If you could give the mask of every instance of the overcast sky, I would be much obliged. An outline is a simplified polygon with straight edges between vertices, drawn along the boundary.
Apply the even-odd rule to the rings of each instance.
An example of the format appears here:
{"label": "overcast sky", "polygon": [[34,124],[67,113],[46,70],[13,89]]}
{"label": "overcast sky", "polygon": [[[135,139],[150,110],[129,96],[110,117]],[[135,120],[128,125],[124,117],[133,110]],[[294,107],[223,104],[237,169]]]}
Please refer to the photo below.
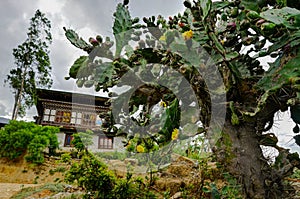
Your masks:
{"label": "overcast sky", "polygon": [[[0,117],[10,118],[14,100],[8,85],[3,86],[5,77],[14,66],[13,62],[12,49],[16,47],[25,40],[30,18],[32,17],[37,9],[41,10],[51,22],[52,28],[53,42],[50,49],[51,51],[50,56],[52,68],[52,77],[54,81],[52,89],[69,91],[74,92],[95,93],[91,90],[84,90],[77,89],[72,79],[67,81],[63,78],[68,76],[68,70],[75,59],[85,53],[71,45],[64,35],[63,27],[75,29],[86,41],[91,36],[95,36],[98,34],[105,36],[111,36],[113,19],[112,15],[115,9],[116,5],[123,1],[117,0],[22,0],[10,0],[4,1],[0,1],[0,29],[0,42],[1,46],[0,51],[0,87],[1,91],[0,98]],[[177,13],[183,10],[182,0],[130,0],[129,8],[133,17],[138,16],[149,16],[161,14],[166,17]],[[276,124],[272,131],[277,134],[281,135],[281,145],[294,145],[292,130],[294,125],[287,113],[285,116],[280,122],[278,119]],[[36,113],[35,106],[27,114],[26,120],[30,120]]]}
{"label": "overcast sky", "polygon": [[[10,119],[14,100],[9,85],[3,86],[5,77],[14,66],[14,59],[12,55],[12,49],[15,48],[25,40],[30,18],[33,17],[36,10],[40,9],[51,22],[52,28],[53,42],[50,49],[50,56],[52,68],[52,77],[54,81],[52,89],[59,90],[94,93],[93,90],[78,90],[75,85],[73,80],[66,81],[64,77],[68,76],[68,70],[71,65],[80,55],[84,55],[85,53],[71,45],[64,35],[63,27],[74,29],[86,40],[91,36],[95,36],[98,34],[105,36],[112,36],[112,29],[113,19],[112,15],[118,3],[123,2],[119,0],[87,0],[83,1],[77,0],[26,0],[22,1],[16,0],[11,0],[7,1],[0,1],[0,15],[1,19],[0,24],[1,29],[0,34],[0,41],[1,45],[0,54],[0,87],[1,91],[0,98],[0,115]],[[130,4],[130,8],[132,16],[148,16],[161,14],[165,16],[173,15],[183,10],[183,6],[180,0],[131,0]],[[36,114],[35,107],[28,112],[26,119],[32,119],[32,116]]]}

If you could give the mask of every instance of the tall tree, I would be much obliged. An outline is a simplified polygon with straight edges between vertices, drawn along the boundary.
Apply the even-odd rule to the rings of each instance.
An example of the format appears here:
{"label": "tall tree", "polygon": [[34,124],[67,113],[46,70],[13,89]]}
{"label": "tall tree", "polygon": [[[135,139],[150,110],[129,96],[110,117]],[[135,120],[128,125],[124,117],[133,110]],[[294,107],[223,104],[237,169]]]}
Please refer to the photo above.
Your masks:
{"label": "tall tree", "polygon": [[[197,128],[197,133],[206,133],[211,125],[218,122],[213,120],[214,111],[222,110],[222,105],[226,106],[225,122],[218,128],[214,129],[220,133],[220,137],[213,147],[216,159],[231,173],[237,177],[243,185],[245,198],[286,198],[290,196],[283,182],[284,178],[290,174],[294,167],[300,168],[300,162],[298,154],[291,154],[288,150],[278,146],[278,139],[275,134],[269,131],[274,123],[274,116],[279,111],[291,110],[291,117],[296,124],[294,132],[299,134],[300,112],[300,75],[299,71],[300,53],[300,16],[299,5],[293,1],[261,0],[219,1],[203,0],[193,1],[185,0],[184,4],[186,8],[184,12],[165,20],[162,16],[143,17],[144,24],[137,24],[139,19],[131,18],[127,5],[119,4],[114,15],[115,19],[113,30],[116,45],[115,54],[110,49],[114,43],[107,37],[104,42],[101,37],[91,38],[89,45],[72,30],[66,30],[66,35],[72,44],[88,53],[75,61],[69,72],[71,78],[77,79],[77,85],[89,87],[94,86],[97,91],[115,86],[129,85],[138,90],[131,93],[130,89],[117,98],[127,102],[117,110],[127,110],[129,105],[130,114],[124,111],[120,115],[112,113],[105,118],[112,123],[104,123],[108,130],[127,135],[128,142],[134,139],[138,139],[136,148],[142,145],[144,153],[153,146],[161,146],[180,136],[180,132],[185,130],[180,120],[185,119],[178,116],[179,111],[185,111],[184,103],[180,104],[171,91],[150,81],[163,77],[163,73],[169,68],[183,75],[195,92],[200,106],[199,118],[204,128]],[[132,118],[142,126],[158,119],[150,114],[147,107],[154,105],[162,99],[166,105],[166,111],[161,120],[164,125],[159,129],[154,126],[144,133],[149,137],[141,137],[141,131],[135,131],[133,123],[126,124],[139,109],[140,105],[144,105],[145,114],[137,113],[138,117]],[[261,146],[273,147],[279,152],[274,164],[270,164],[264,156],[262,151]],[[187,88],[182,85],[183,80],[178,77],[172,78],[172,73],[168,73],[166,77],[169,82],[176,82],[175,87],[181,86],[181,94],[188,99]],[[213,104],[218,97],[222,96],[222,91],[218,85],[218,74],[221,74],[221,82],[225,85],[226,102],[222,101],[222,97],[219,104]],[[201,45],[216,64],[217,70],[209,62],[200,63],[196,60],[208,60],[199,52]],[[265,69],[260,62],[262,58],[269,59],[270,62]],[[136,49],[130,48],[128,44],[134,41],[139,41]],[[123,121],[122,126],[118,129],[115,124]],[[135,87],[134,83],[139,81],[139,87]],[[296,143],[300,143],[298,137],[295,135]],[[127,76],[134,72],[135,76]],[[124,116],[130,116],[128,121]],[[186,100],[191,103],[191,98]],[[205,71],[200,69],[207,67]],[[165,66],[159,68],[160,64]],[[275,61],[270,60],[271,56]]]}
{"label": "tall tree", "polygon": [[19,47],[13,49],[14,62],[16,66],[15,68],[11,70],[4,81],[5,83],[9,83],[10,86],[14,95],[15,100],[13,109],[12,118],[14,121],[18,115],[23,117],[26,113],[26,109],[28,109],[33,106],[36,100],[36,87],[50,88],[52,84],[51,74],[51,70],[49,54],[49,46],[52,41],[52,36],[50,31],[51,27],[51,23],[40,10],[37,10],[33,16],[30,21],[30,26],[27,33],[27,39],[21,44],[17,46]]}

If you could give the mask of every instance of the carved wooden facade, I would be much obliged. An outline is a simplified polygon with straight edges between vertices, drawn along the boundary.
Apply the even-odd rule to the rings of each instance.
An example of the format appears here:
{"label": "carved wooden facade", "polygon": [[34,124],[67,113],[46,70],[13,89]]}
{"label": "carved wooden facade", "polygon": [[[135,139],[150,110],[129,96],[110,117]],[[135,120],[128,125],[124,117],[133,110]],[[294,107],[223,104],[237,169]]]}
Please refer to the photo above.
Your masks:
{"label": "carved wooden facade", "polygon": [[37,102],[37,109],[38,115],[36,118],[36,124],[55,126],[60,127],[62,135],[60,135],[61,140],[59,141],[63,143],[63,147],[67,147],[71,146],[71,142],[73,138],[72,134],[76,132],[82,132],[88,129],[92,130],[94,134],[98,143],[95,143],[99,149],[113,149],[113,136],[101,132],[101,126],[102,122],[99,116],[100,112],[107,112],[109,108],[106,103],[109,98],[100,97],[84,94],[79,94],[61,91],[48,90],[44,89],[38,89],[37,92],[38,99]]}

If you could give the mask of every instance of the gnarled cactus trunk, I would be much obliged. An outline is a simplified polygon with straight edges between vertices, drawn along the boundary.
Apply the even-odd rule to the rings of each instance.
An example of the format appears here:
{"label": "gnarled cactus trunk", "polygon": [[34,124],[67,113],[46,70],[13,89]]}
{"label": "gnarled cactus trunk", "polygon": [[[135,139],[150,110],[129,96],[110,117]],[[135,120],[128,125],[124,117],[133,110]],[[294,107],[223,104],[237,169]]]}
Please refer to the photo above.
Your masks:
{"label": "gnarled cactus trunk", "polygon": [[284,190],[282,183],[282,178],[278,174],[276,170],[270,166],[265,158],[264,158],[262,150],[259,144],[259,135],[256,134],[256,128],[254,123],[244,123],[237,125],[232,125],[230,120],[226,120],[223,130],[222,144],[220,149],[216,153],[217,159],[224,164],[224,167],[234,176],[235,176],[242,185],[246,198],[256,199],[269,198],[282,198]]}
{"label": "gnarled cactus trunk", "polygon": [[237,126],[233,126],[230,121],[226,121],[223,131],[224,131],[225,135],[228,135],[230,140],[231,146],[228,146],[230,151],[225,166],[229,171],[231,173],[239,179],[243,185],[244,190],[248,198],[264,198],[266,194],[264,182],[265,181],[263,168],[268,168],[267,162],[264,160],[263,156],[262,151],[259,145],[254,124],[241,124]]}

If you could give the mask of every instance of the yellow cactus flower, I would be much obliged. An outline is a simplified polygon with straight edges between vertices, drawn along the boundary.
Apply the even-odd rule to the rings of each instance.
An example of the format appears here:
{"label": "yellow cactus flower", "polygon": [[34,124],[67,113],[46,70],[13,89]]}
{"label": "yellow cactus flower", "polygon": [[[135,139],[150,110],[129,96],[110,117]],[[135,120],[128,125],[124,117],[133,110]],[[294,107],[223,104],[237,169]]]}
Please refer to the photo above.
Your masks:
{"label": "yellow cactus flower", "polygon": [[160,106],[165,108],[167,105],[164,101],[161,101],[160,104]]}
{"label": "yellow cactus flower", "polygon": [[163,35],[158,39],[161,41],[166,41],[166,37],[167,36]]}
{"label": "yellow cactus flower", "polygon": [[188,40],[192,38],[194,33],[192,32],[194,31],[190,30],[188,31],[184,31],[186,32],[182,33],[182,37],[183,36],[185,40]]}
{"label": "yellow cactus flower", "polygon": [[175,128],[172,133],[171,139],[174,140],[178,139],[179,131],[177,128]]}
{"label": "yellow cactus flower", "polygon": [[131,141],[129,141],[126,147],[127,148],[131,147]]}
{"label": "yellow cactus flower", "polygon": [[139,145],[136,147],[137,152],[139,153],[143,153],[145,150],[143,146]]}

